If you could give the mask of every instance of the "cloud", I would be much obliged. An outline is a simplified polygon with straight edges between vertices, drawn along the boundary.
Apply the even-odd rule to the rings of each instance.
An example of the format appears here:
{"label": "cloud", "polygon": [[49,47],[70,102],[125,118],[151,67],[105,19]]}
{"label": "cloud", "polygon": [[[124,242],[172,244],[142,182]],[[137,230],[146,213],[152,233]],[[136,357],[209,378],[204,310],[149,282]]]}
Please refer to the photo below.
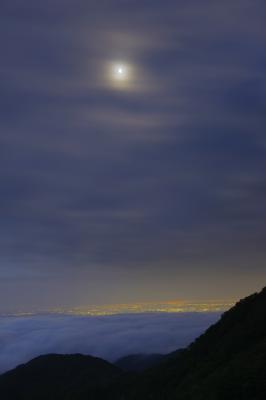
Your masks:
{"label": "cloud", "polygon": [[125,355],[136,353],[167,353],[179,348],[186,346],[213,323],[217,320],[220,314],[216,313],[159,314],[134,314],[97,317],[65,316],[52,315],[27,317],[0,317],[1,330],[0,335],[0,372],[4,372],[41,354],[54,353],[82,353],[101,357],[112,362]]}
{"label": "cloud", "polygon": [[[148,283],[141,293],[136,291],[142,283],[155,279],[157,265],[163,266],[161,275],[171,277],[177,294],[205,297],[205,282],[199,278],[198,288],[191,292],[192,280],[202,276],[209,276],[208,286],[220,297],[230,296],[257,288],[265,277],[265,212],[265,172],[266,168],[265,115],[266,82],[265,77],[265,2],[258,0],[209,0],[184,2],[176,0],[132,1],[112,0],[103,2],[79,0],[48,0],[37,6],[35,0],[13,1],[2,0],[1,4],[0,27],[0,70],[2,78],[0,84],[0,308],[17,308],[35,304],[41,308],[48,287],[53,287],[51,296],[46,296],[47,306],[58,304],[65,293],[72,305],[79,305],[83,282],[93,282],[95,265],[100,270],[105,263],[113,273],[94,282],[89,291],[84,288],[82,301],[95,303],[100,289],[107,295],[110,285],[115,285],[120,296],[116,301],[123,302],[127,292],[135,300],[148,294],[154,300],[154,294]],[[136,71],[135,90],[119,91],[113,89],[103,76],[107,63],[121,59],[131,63]],[[129,279],[124,290],[117,276],[117,268],[124,276],[138,270],[138,284],[133,289]],[[81,277],[75,291],[64,282],[65,269],[71,269],[73,277]],[[241,273],[241,282],[228,294],[232,271],[237,278]],[[250,275],[242,273],[251,268],[256,281],[250,289]],[[222,287],[219,283],[222,274],[229,282]],[[60,275],[62,280],[54,287],[54,275]],[[26,284],[31,278],[35,282],[25,289]],[[6,277],[14,279],[7,288]],[[213,273],[219,263],[220,274]],[[157,288],[163,277],[158,275]],[[47,285],[43,291],[44,275]],[[188,278],[182,279],[185,270]]]}

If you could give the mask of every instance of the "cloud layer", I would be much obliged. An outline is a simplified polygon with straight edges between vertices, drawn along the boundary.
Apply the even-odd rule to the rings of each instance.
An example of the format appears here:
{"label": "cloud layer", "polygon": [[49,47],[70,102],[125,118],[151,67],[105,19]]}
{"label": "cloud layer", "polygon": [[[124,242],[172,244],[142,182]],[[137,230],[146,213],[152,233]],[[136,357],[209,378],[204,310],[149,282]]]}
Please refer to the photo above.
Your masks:
{"label": "cloud layer", "polygon": [[60,316],[54,315],[27,317],[0,317],[0,372],[4,372],[41,354],[54,353],[82,353],[101,357],[110,361],[114,361],[122,356],[135,353],[168,353],[178,348],[186,346],[213,323],[217,320],[220,314],[215,313],[158,314],[134,314],[98,317]]}

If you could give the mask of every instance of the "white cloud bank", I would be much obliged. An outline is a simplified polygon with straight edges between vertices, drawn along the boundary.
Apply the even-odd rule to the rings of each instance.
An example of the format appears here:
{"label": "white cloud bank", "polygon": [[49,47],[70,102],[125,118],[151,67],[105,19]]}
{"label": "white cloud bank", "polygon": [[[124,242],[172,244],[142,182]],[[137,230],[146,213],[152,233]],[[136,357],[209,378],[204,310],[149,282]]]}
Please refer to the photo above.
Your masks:
{"label": "white cloud bank", "polygon": [[178,314],[146,313],[144,314],[131,314],[94,317],[55,315],[20,317],[0,317],[0,373],[4,372],[41,354],[52,353],[81,353],[96,356],[113,361],[125,355],[136,353],[167,353],[187,345],[219,318],[220,313],[182,313]]}

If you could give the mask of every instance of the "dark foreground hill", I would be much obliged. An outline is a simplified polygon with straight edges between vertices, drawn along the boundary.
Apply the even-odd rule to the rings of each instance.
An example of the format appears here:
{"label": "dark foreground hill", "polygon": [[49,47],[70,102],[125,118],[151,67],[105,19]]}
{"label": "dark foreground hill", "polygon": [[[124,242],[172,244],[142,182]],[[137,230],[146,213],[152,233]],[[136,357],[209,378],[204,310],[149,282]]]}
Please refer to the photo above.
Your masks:
{"label": "dark foreground hill", "polygon": [[133,354],[121,358],[116,361],[115,365],[125,371],[137,372],[141,372],[158,364],[166,358],[167,357],[161,354]]}
{"label": "dark foreground hill", "polygon": [[26,364],[21,365],[14,369],[0,376],[0,400],[24,400],[85,399],[101,399],[106,387],[119,378],[121,378],[122,372],[119,368],[101,359],[89,356],[85,356],[80,354],[66,355],[50,354],[35,358]]}
{"label": "dark foreground hill", "polygon": [[[162,359],[159,364],[139,374],[131,374],[123,372],[118,367],[96,358],[78,355],[68,356],[59,356],[53,355],[40,357],[1,376],[0,377],[0,398],[4,400],[44,399],[49,400],[98,400],[102,399],[109,400],[237,400],[266,400],[266,287],[262,292],[249,296],[223,315],[219,322],[212,326],[207,331],[185,350],[178,351]],[[126,361],[132,362],[132,358]]]}
{"label": "dark foreground hill", "polygon": [[131,390],[128,399],[151,399],[206,400],[266,400],[266,287],[261,293],[252,295],[241,301],[223,315],[219,322],[212,326],[189,347],[156,368],[146,372],[139,378],[139,382]]}

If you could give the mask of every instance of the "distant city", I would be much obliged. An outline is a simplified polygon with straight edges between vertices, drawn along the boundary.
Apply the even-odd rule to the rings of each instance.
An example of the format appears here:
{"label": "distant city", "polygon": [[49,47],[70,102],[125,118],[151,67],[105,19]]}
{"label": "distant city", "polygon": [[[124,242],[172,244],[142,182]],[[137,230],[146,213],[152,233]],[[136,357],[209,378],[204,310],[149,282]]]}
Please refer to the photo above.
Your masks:
{"label": "distant city", "polygon": [[195,301],[193,302],[177,300],[179,301],[157,302],[142,302],[126,304],[98,305],[93,305],[68,308],[58,308],[46,310],[27,311],[29,312],[20,311],[12,313],[1,314],[1,315],[16,316],[26,316],[44,314],[61,314],[65,315],[90,316],[98,316],[123,314],[154,313],[176,313],[199,312],[222,312],[227,310],[235,304],[235,301],[224,301],[220,300],[210,301]]}

